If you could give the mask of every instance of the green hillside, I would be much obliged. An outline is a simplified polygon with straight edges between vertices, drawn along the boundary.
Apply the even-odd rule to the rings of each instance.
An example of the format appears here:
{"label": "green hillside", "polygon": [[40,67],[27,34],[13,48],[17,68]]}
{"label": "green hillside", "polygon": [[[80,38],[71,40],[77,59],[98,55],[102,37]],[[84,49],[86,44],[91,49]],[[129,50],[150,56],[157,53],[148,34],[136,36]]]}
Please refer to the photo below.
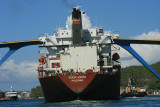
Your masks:
{"label": "green hillside", "polygon": [[34,88],[31,89],[30,98],[36,98],[43,97],[44,96],[42,90],[41,86],[36,86],[38,87]]}
{"label": "green hillside", "polygon": [[[143,86],[144,86],[148,89],[160,89],[160,80],[145,67],[143,66],[129,66],[131,67],[122,68],[121,71],[121,85],[122,87],[126,87],[128,82],[128,78],[133,76],[133,77],[137,79],[138,85]],[[160,74],[160,62],[158,62],[156,63],[151,65],[155,71],[159,74]]]}

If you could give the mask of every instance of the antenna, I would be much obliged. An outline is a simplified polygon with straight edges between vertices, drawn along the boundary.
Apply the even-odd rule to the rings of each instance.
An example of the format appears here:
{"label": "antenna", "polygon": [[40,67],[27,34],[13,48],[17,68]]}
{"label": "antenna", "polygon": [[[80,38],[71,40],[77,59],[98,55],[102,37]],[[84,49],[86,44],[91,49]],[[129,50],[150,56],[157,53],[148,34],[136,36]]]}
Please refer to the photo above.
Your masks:
{"label": "antenna", "polygon": [[58,28],[60,28],[60,23],[61,23],[59,18],[58,21]]}
{"label": "antenna", "polygon": [[78,9],[82,7],[79,5],[75,6],[74,8]]}
{"label": "antenna", "polygon": [[13,90],[12,84],[11,87],[10,91],[12,92]]}
{"label": "antenna", "polygon": [[97,24],[96,13],[94,13],[94,21],[96,28],[97,26]]}

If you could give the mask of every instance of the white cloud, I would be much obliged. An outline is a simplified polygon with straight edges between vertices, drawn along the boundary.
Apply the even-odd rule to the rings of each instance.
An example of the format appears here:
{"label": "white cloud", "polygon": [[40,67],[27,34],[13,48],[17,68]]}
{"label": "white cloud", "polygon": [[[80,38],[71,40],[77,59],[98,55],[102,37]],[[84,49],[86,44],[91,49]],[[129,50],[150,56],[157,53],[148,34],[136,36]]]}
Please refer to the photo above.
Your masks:
{"label": "white cloud", "polygon": [[66,24],[67,25],[71,28],[72,22],[72,15],[70,15],[67,17]]}
{"label": "white cloud", "polygon": [[[138,44],[135,44],[131,45],[134,50],[136,50],[137,53],[150,64],[152,64],[156,62],[160,61],[159,52],[160,54],[160,45],[144,45]],[[121,58],[121,63],[122,67],[130,66],[133,65],[140,65],[140,64],[136,59],[132,57],[132,55],[122,48],[121,49],[118,53],[120,54]],[[153,31],[151,31],[147,33],[144,33],[140,35],[138,35],[134,37],[130,37],[128,38],[133,38],[148,39],[160,40],[160,32],[157,30]]]}
{"label": "white cloud", "polygon": [[7,61],[1,65],[0,70],[0,82],[17,82],[15,81],[20,82],[33,82],[37,81],[37,76],[38,74],[36,70],[38,63],[26,61],[21,62],[18,64],[15,63],[13,59],[11,59]]}
{"label": "white cloud", "polygon": [[92,27],[92,26],[89,16],[86,15],[86,13],[84,14],[82,14],[82,23],[83,29],[88,29]]}

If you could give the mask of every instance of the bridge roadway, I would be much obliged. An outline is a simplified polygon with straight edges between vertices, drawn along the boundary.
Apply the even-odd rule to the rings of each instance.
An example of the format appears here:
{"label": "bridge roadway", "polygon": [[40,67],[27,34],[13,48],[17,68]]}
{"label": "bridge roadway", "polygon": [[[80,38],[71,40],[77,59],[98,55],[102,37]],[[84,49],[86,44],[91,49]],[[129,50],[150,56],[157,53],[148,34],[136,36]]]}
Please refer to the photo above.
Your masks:
{"label": "bridge roadway", "polygon": [[132,44],[145,44],[156,45],[160,45],[160,40],[155,40],[141,39],[114,39],[113,42],[113,44],[116,44],[122,47],[126,50],[133,56],[141,63],[151,72],[160,80],[160,76],[147,62],[129,45]]}
{"label": "bridge roadway", "polygon": [[27,40],[29,41],[24,41],[10,42],[4,42],[0,43],[0,48],[9,48],[9,50],[2,58],[1,60],[0,58],[0,67],[9,57],[10,56],[19,49],[26,46],[33,45],[43,44],[44,43],[38,40]]}
{"label": "bridge roadway", "polygon": [[[116,44],[120,46],[126,50],[132,55],[141,63],[150,71],[159,79],[160,79],[160,75],[144,60],[130,45],[131,44],[145,44],[156,45],[160,45],[160,40],[156,40],[140,39],[113,39],[111,43],[112,44]],[[10,49],[6,54],[0,61],[0,66],[7,60],[9,56],[11,56],[14,52],[20,48],[25,47],[23,46],[34,45],[42,44],[44,43],[38,40],[29,40],[31,41],[26,41],[10,42],[6,42],[0,43],[0,48],[4,48],[8,47]]]}

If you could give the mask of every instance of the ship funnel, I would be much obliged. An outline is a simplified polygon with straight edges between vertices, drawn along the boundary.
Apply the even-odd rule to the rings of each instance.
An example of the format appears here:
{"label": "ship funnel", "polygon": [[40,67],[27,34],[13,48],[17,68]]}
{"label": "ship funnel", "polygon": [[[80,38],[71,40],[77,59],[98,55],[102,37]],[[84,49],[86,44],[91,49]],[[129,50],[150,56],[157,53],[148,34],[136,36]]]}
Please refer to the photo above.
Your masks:
{"label": "ship funnel", "polygon": [[82,26],[81,11],[80,12],[79,8],[75,7],[73,8],[72,17],[72,44],[74,45],[83,44],[82,35]]}

